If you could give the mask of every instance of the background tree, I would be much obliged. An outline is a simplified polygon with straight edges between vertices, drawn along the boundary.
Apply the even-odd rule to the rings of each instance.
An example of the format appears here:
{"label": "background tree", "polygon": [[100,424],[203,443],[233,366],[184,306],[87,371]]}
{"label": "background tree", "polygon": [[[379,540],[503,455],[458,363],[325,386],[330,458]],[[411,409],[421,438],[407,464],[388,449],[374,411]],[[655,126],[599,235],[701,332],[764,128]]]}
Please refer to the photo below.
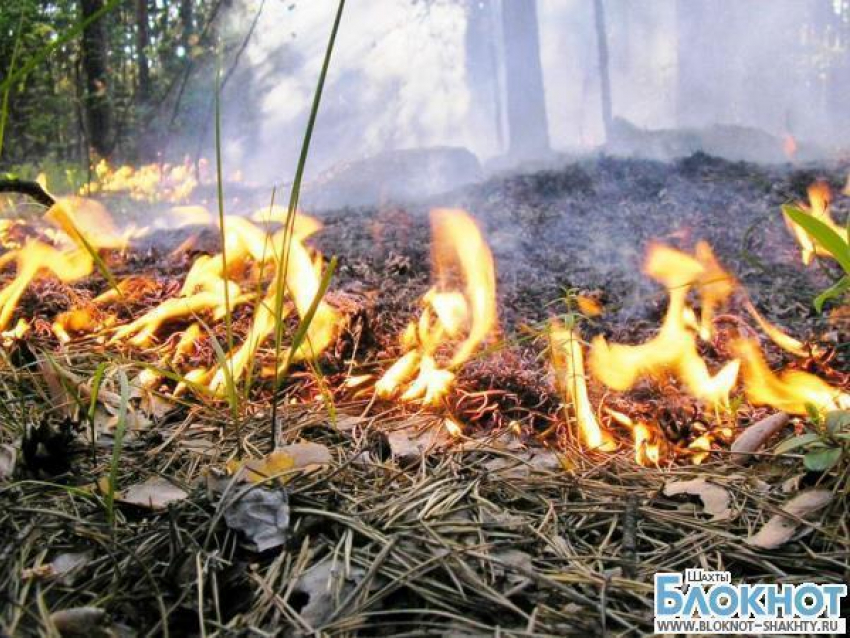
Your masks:
{"label": "background tree", "polygon": [[[84,107],[86,118],[86,129],[89,142],[93,150],[102,157],[109,157],[114,147],[113,117],[111,107],[107,60],[107,44],[106,15],[89,23],[84,30],[81,44],[82,64],[85,74],[86,82],[84,96]],[[104,8],[103,0],[79,0],[81,19],[85,20]]]}
{"label": "background tree", "polygon": [[506,83],[506,105],[509,140],[509,155],[518,160],[525,160],[544,156],[550,152],[550,147],[540,51],[536,0],[502,0],[502,27],[504,43],[504,64]]}

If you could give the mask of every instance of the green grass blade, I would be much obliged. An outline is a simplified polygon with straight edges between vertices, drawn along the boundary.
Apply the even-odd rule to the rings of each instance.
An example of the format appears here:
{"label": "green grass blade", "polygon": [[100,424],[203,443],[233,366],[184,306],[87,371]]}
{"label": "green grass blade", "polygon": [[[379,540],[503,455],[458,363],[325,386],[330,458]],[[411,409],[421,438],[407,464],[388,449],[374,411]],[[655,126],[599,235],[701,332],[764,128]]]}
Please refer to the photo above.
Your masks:
{"label": "green grass blade", "polygon": [[87,415],[91,431],[91,442],[92,460],[96,463],[96,433],[94,420],[100,388],[108,363],[104,361],[98,365],[93,376],[89,407]]}
{"label": "green grass blade", "polygon": [[[314,127],[316,121],[329,66],[345,4],[345,0],[339,0],[338,6],[313,99],[296,170],[290,193],[287,219],[289,230],[287,234],[289,242],[292,238],[291,229],[294,225],[294,218],[299,202],[301,185]],[[271,414],[272,426],[272,440],[275,445],[277,438],[277,419],[278,395],[280,380],[278,361],[280,360],[282,333],[282,322],[280,318],[280,312],[283,306],[283,290],[285,286],[285,279],[283,275],[287,259],[279,262],[277,283],[279,293],[275,309],[277,321],[275,329],[275,372]],[[288,368],[289,360],[284,367]]]}
{"label": "green grass blade", "polygon": [[329,287],[332,278],[337,266],[337,258],[333,257],[330,261],[322,277],[319,287],[310,307],[301,320],[296,331],[283,367],[282,372],[284,379],[288,370],[290,364],[295,354],[305,342],[307,338],[309,328],[322,301]]}
{"label": "green grass blade", "polygon": [[827,301],[841,296],[850,290],[850,275],[845,275],[836,283],[819,294],[814,300],[813,304],[818,313],[822,313],[823,306]]}
{"label": "green grass blade", "polygon": [[[215,98],[215,143],[216,165],[218,212],[220,230],[222,262],[224,276],[226,280],[228,270],[227,265],[226,231],[225,220],[221,146],[221,58],[220,55],[216,73]],[[224,290],[225,308],[225,321],[228,350],[233,351],[233,340],[231,307],[228,287],[225,282]]]}
{"label": "green grass blade", "polygon": [[129,405],[129,383],[125,371],[120,369],[118,373],[120,386],[120,401],[117,424],[114,435],[113,448],[108,479],[107,492],[105,502],[108,522],[113,534],[115,518],[114,506],[119,462],[126,428]]}
{"label": "green grass blade", "polygon": [[805,231],[835,258],[848,275],[850,275],[850,244],[830,227],[798,207],[786,205],[782,207],[783,212]]}

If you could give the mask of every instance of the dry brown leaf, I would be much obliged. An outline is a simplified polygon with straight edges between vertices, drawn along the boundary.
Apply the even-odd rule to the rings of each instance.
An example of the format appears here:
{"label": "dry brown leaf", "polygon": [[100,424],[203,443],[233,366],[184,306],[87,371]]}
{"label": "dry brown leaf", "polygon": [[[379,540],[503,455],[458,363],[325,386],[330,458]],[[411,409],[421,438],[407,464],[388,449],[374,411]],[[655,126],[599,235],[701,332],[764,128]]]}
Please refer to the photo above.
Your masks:
{"label": "dry brown leaf", "polygon": [[687,481],[673,481],[664,485],[663,492],[666,496],[685,494],[699,497],[703,504],[704,513],[711,515],[711,521],[717,521],[729,519],[732,515],[732,511],[729,506],[731,498],[729,492],[723,488],[707,481],[703,477]]}
{"label": "dry brown leaf", "polygon": [[786,412],[779,412],[769,416],[746,428],[736,439],[731,446],[732,462],[741,465],[745,464],[755,452],[759,451],[767,442],[773,436],[787,424],[790,418]]}
{"label": "dry brown leaf", "polygon": [[130,487],[115,496],[116,501],[152,510],[164,509],[170,504],[187,498],[188,493],[162,477],[152,477],[144,482]]}
{"label": "dry brown leaf", "polygon": [[569,471],[568,462],[565,457],[551,450],[545,449],[541,450],[526,451],[508,456],[500,456],[485,463],[484,467],[491,472],[496,472],[504,478],[525,478],[533,474]]}
{"label": "dry brown leaf", "polygon": [[77,607],[52,612],[49,619],[62,636],[86,636],[90,638],[98,636],[108,636],[110,624],[105,610],[95,607]]}
{"label": "dry brown leaf", "polygon": [[803,524],[794,519],[803,519],[827,506],[832,498],[832,494],[829,490],[815,489],[798,494],[782,507],[783,514],[777,514],[771,517],[765,525],[755,534],[744,540],[748,545],[763,549],[774,549],[791,540],[798,527]]}
{"label": "dry brown leaf", "polygon": [[244,461],[233,459],[227,463],[227,469],[230,474],[240,473],[240,479],[254,483],[258,483],[275,476],[284,481],[288,478],[286,474],[292,470],[312,471],[331,462],[331,454],[327,447],[318,443],[307,442],[288,445],[278,448],[262,459],[251,459]]}
{"label": "dry brown leaf", "polygon": [[435,424],[420,430],[415,427],[410,427],[393,430],[386,435],[392,455],[398,460],[413,461],[453,444],[452,438],[445,432],[444,428]]}

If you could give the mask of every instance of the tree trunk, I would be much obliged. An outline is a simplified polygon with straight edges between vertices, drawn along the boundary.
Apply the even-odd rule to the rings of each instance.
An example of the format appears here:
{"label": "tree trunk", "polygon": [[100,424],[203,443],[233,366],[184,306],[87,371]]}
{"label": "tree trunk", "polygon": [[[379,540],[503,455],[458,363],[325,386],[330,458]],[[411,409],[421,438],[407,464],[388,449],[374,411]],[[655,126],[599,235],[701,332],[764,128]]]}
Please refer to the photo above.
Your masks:
{"label": "tree trunk", "polygon": [[180,43],[184,50],[184,55],[189,55],[192,45],[191,41],[193,32],[193,11],[192,0],[180,0],[179,12],[179,16],[181,27],[181,32]]}
{"label": "tree trunk", "polygon": [[497,153],[503,152],[501,93],[498,78],[498,59],[495,51],[496,43],[493,38],[494,29],[498,27],[497,14],[494,0],[468,0],[466,7],[467,26],[465,36],[466,71],[471,100],[471,114],[472,125],[476,127],[475,137],[490,138]]}
{"label": "tree trunk", "polygon": [[[104,16],[87,25],[83,32],[81,52],[86,84],[84,99],[88,136],[91,147],[102,157],[108,157],[112,152],[114,141],[112,133],[113,124],[109,93],[106,46],[106,26]],[[83,21],[104,7],[103,0],[78,0]]]}
{"label": "tree trunk", "polygon": [[612,116],[612,102],[609,63],[609,54],[605,14],[603,0],[594,0],[595,29],[597,42],[602,120],[606,142],[610,139]]}
{"label": "tree trunk", "polygon": [[502,21],[504,44],[507,114],[509,141],[509,154],[519,161],[548,155],[550,149],[539,41],[536,0],[502,0]]}
{"label": "tree trunk", "polygon": [[148,0],[136,0],[136,41],[138,72],[137,101],[142,104],[146,103],[150,97],[150,77],[149,62],[147,54],[147,48],[149,43],[148,24],[149,19],[148,4]]}

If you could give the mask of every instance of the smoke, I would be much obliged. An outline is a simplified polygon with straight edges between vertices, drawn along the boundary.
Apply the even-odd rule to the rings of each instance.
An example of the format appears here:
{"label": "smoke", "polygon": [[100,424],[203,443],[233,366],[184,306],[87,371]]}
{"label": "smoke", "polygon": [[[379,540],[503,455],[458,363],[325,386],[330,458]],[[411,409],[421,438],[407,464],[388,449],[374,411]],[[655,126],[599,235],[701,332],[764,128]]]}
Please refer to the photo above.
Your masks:
{"label": "smoke", "polygon": [[[466,131],[469,100],[463,63],[464,11],[460,4],[400,2],[396,0],[371,0],[367,3],[348,3],[334,52],[311,150],[310,165],[313,175],[339,162],[351,161],[392,149],[443,145],[474,146]],[[268,0],[245,54],[262,93],[254,149],[242,148],[241,159],[255,176],[281,180],[294,169],[337,3],[329,1],[292,3]]]}
{"label": "smoke", "polygon": [[[828,156],[850,141],[850,67],[848,52],[850,10],[848,0],[652,0],[604,0],[614,116],[623,120],[612,133],[625,135],[625,140],[608,139],[608,151],[669,158],[702,149],[727,157],[783,161],[781,141],[790,134],[798,140],[802,159]],[[540,124],[508,121],[502,104],[511,82],[505,78],[503,34],[498,0],[371,0],[347,3],[311,150],[308,178],[333,166],[397,149],[449,146],[467,148],[486,163],[506,155],[506,128]],[[256,181],[287,181],[293,171],[337,2],[330,0],[306,2],[267,0],[244,53],[245,82],[234,82],[225,95],[225,113],[237,112],[245,99],[255,100],[249,134],[232,136],[225,147],[229,164],[239,166]],[[529,98],[545,100],[549,138],[555,153],[589,153],[607,142],[602,120],[594,3],[589,0],[538,1],[539,47],[545,93]],[[245,28],[258,5],[242,3],[232,19]]]}

